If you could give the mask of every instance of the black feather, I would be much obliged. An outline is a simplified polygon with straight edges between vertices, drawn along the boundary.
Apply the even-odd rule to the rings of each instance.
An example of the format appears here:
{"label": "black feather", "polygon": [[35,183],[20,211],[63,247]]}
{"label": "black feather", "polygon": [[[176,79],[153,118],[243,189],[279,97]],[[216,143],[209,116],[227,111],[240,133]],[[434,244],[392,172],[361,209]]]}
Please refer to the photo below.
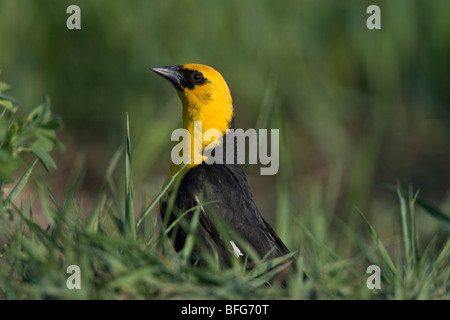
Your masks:
{"label": "black feather", "polygon": [[[164,201],[161,206],[161,213],[164,222],[166,214],[172,215],[167,219],[171,225],[177,215],[186,211],[202,203],[207,203],[202,210],[198,232],[199,237],[203,240],[204,244],[209,247],[213,246],[222,260],[228,262],[230,251],[227,244],[222,243],[221,236],[217,231],[212,222],[213,218],[207,215],[213,212],[218,213],[225,222],[235,230],[237,234],[253,247],[256,252],[261,258],[266,256],[270,259],[285,255],[290,252],[272,228],[263,218],[254,202],[245,174],[243,165],[237,163],[237,153],[234,154],[235,164],[209,164],[203,163],[190,169],[181,180],[175,200],[175,212],[166,212],[167,206]],[[177,252],[183,248],[186,237],[186,232],[182,227],[172,232],[171,237]],[[193,211],[185,216],[189,222],[193,215]],[[224,138],[221,147],[226,150],[226,138]],[[226,160],[226,152],[224,151],[223,156]]]}

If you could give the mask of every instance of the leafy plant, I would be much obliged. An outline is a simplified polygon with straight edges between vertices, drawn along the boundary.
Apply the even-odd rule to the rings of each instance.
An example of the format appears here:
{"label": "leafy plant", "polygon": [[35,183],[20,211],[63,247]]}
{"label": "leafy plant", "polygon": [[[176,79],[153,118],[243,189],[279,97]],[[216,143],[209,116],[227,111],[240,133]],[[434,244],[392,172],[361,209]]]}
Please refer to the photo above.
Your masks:
{"label": "leafy plant", "polygon": [[36,107],[24,118],[18,118],[18,114],[19,104],[16,99],[3,93],[11,88],[9,85],[0,81],[0,105],[3,109],[0,115],[0,183],[3,184],[12,181],[12,175],[23,163],[20,156],[24,153],[31,153],[36,156],[47,170],[57,167],[50,154],[55,145],[62,150],[63,146],[56,136],[55,130],[60,127],[61,122],[59,117],[52,115],[50,108],[50,102],[49,97],[45,96],[42,103]]}

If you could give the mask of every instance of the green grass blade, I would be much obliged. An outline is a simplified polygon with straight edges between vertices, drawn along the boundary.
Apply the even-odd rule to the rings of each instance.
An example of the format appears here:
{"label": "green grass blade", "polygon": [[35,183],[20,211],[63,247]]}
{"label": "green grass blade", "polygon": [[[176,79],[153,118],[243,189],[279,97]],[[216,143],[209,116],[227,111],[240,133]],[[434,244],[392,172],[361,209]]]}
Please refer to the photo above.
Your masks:
{"label": "green grass blade", "polygon": [[89,233],[90,232],[96,232],[98,228],[99,219],[101,211],[104,206],[105,200],[106,202],[104,191],[104,187],[102,187],[95,206],[93,210],[85,227],[85,231]]}
{"label": "green grass blade", "polygon": [[170,187],[173,183],[175,180],[175,175],[163,188],[153,200],[150,204],[143,212],[141,216],[138,220],[136,227],[139,228],[140,225],[144,219],[151,211],[160,200],[164,194],[168,191]]}
{"label": "green grass blade", "polygon": [[137,227],[138,228],[144,219],[151,211],[155,206],[157,204],[170,188],[179,175],[185,168],[188,164],[189,163],[186,163],[179,169],[175,175],[171,177],[171,178],[153,200],[150,204],[143,212],[141,216],[138,220],[136,228]]}
{"label": "green grass blade", "polygon": [[418,197],[416,201],[419,206],[421,207],[428,213],[437,220],[441,222],[443,226],[450,230],[450,217],[442,211],[441,212],[440,208],[424,199],[420,197]]}
{"label": "green grass blade", "polygon": [[195,241],[197,236],[198,236],[198,226],[200,222],[200,215],[201,209],[199,206],[195,211],[189,226],[188,235],[187,233],[185,244],[183,248],[182,253],[183,260],[185,263],[189,261],[190,257],[195,245]]}
{"label": "green grass blade", "polygon": [[441,251],[435,262],[438,267],[439,267],[445,263],[449,268],[450,260],[450,239],[449,239]]}
{"label": "green grass blade", "polygon": [[[292,195],[292,176],[293,168],[289,156],[284,156],[280,158],[279,168],[280,168],[277,179],[276,200],[277,211],[276,220],[276,230],[281,239],[288,240],[289,236],[289,229],[291,222],[291,212],[293,212],[293,203],[294,203]],[[289,155],[291,151],[290,152],[287,129],[289,129],[283,124],[285,123],[284,110],[280,105],[275,111],[275,127],[279,128],[279,152],[283,155]]]}
{"label": "green grass blade", "polygon": [[[260,110],[256,124],[256,129],[268,128],[268,125],[272,111],[274,108],[276,94],[277,84],[278,83],[277,76],[272,75],[267,82]],[[248,179],[251,179],[252,172],[255,166],[245,161],[245,172],[247,173]],[[257,151],[257,145],[249,144],[249,154],[256,153]]]}
{"label": "green grass blade", "polygon": [[110,179],[112,179],[113,172],[114,172],[116,168],[121,156],[122,156],[123,148],[123,146],[120,147],[120,148],[116,150],[109,163],[105,176],[105,180]]}
{"label": "green grass blade", "polygon": [[412,258],[414,262],[418,262],[417,261],[419,254],[419,236],[417,232],[415,218],[415,205],[419,192],[418,190],[412,197],[412,188],[410,191],[409,207],[411,226],[411,250]]}
{"label": "green grass blade", "polygon": [[118,212],[122,212],[122,207],[121,203],[120,198],[118,194],[117,188],[114,182],[113,175],[113,173],[124,150],[123,146],[122,148],[121,146],[114,154],[110,162],[106,171],[105,180],[104,178],[104,183],[108,185],[109,189],[112,194],[111,198],[112,198],[115,207],[117,211]]}
{"label": "green grass blade", "polygon": [[28,169],[27,169],[18,182],[10,193],[8,197],[9,201],[12,202],[22,190],[26,184],[30,176],[35,165],[38,161],[38,159],[36,159]]}
{"label": "green grass blade", "polygon": [[216,201],[209,201],[211,202],[206,202],[202,204],[198,204],[195,206],[187,210],[181,214],[164,230],[164,234],[168,235],[171,230],[178,224],[180,223],[185,216],[189,213],[194,211],[194,212],[199,209],[204,205],[211,204],[209,203],[213,203]]}
{"label": "green grass blade", "polygon": [[409,215],[405,197],[402,194],[400,190],[400,186],[397,187],[397,192],[400,203],[400,209],[402,225],[403,235],[403,239],[405,251],[406,258],[409,266],[412,261],[412,256],[411,258],[412,253],[411,242],[412,244],[411,237],[411,230],[409,220]]}
{"label": "green grass blade", "polygon": [[355,207],[355,208],[360,215],[366,223],[368,227],[371,236],[378,249],[383,260],[386,264],[391,272],[395,274],[396,274],[397,271],[395,266],[392,261],[392,260],[387,252],[387,251],[383,244],[379,238],[379,235],[359,208]]}
{"label": "green grass blade", "polygon": [[[444,227],[450,230],[450,219],[449,215],[443,212],[439,207],[432,203],[417,195],[415,202],[430,215],[440,222],[441,222]],[[397,187],[393,185],[389,184],[382,184],[380,187],[385,190],[397,193]],[[405,189],[399,188],[402,195],[406,197],[408,193]]]}
{"label": "green grass blade", "polygon": [[133,187],[132,182],[132,175],[131,152],[131,147],[130,132],[128,112],[126,117],[127,123],[127,137],[126,142],[125,165],[125,197],[126,201],[125,206],[125,218],[128,230],[133,238],[136,238],[135,218],[134,211]]}

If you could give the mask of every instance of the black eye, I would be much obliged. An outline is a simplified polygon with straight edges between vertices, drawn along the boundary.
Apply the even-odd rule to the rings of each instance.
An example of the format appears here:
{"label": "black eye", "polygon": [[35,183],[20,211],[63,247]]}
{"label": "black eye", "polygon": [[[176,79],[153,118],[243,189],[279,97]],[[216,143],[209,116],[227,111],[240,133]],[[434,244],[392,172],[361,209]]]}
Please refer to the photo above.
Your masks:
{"label": "black eye", "polygon": [[203,76],[202,73],[198,72],[196,72],[192,74],[192,80],[196,82],[201,82],[199,81],[203,80]]}

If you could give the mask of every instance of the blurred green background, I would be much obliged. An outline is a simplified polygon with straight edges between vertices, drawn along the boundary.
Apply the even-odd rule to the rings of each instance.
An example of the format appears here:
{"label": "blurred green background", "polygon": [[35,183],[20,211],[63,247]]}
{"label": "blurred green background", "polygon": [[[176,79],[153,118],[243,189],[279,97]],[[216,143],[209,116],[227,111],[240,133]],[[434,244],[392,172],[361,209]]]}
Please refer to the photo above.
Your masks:
{"label": "blurred green background", "polygon": [[[245,129],[257,126],[258,119],[268,119],[264,127],[281,129],[282,138],[280,172],[275,176],[259,176],[259,170],[251,170],[250,182],[256,201],[262,212],[283,234],[283,221],[277,221],[273,213],[287,210],[293,214],[314,209],[326,212],[325,217],[337,216],[346,221],[356,220],[354,227],[364,224],[355,211],[354,205],[364,211],[382,234],[388,235],[398,229],[400,218],[391,212],[398,207],[397,195],[380,189],[379,184],[400,182],[406,188],[410,183],[421,195],[437,204],[446,212],[450,211],[449,183],[450,165],[450,6],[449,0],[435,1],[268,1],[263,0],[229,1],[109,1],[0,0],[0,56],[1,80],[13,85],[10,94],[18,98],[24,114],[40,102],[43,94],[48,94],[52,101],[52,111],[62,117],[64,128],[58,132],[67,150],[52,152],[59,168],[49,174],[41,173],[53,190],[63,190],[80,154],[85,156],[85,177],[79,194],[88,207],[91,197],[94,203],[112,154],[125,142],[126,113],[130,115],[135,192],[146,203],[160,190],[170,165],[171,131],[181,126],[181,108],[175,91],[168,83],[150,71],[150,67],[196,62],[212,66],[222,73],[232,92],[236,116],[236,125]],[[381,30],[368,30],[366,9],[372,3],[381,7]],[[66,7],[76,3],[81,9],[81,30],[68,30]],[[434,230],[437,222],[425,215],[418,215],[421,231]],[[327,230],[312,230],[319,234]]]}

